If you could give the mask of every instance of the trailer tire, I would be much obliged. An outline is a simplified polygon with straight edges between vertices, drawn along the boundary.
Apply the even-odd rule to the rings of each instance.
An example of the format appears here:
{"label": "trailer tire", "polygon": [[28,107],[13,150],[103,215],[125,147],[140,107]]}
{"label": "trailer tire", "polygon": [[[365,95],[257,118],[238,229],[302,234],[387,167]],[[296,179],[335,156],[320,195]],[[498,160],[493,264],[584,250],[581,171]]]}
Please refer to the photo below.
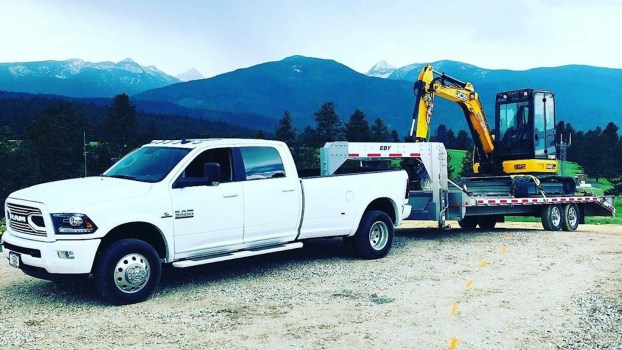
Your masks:
{"label": "trailer tire", "polygon": [[562,229],[565,231],[574,231],[578,228],[580,219],[580,212],[578,207],[575,203],[571,203],[563,206],[563,212]]}
{"label": "trailer tire", "polygon": [[541,218],[542,224],[545,230],[550,231],[558,231],[562,229],[563,218],[563,214],[562,209],[559,205],[547,205],[542,208],[541,214]]}
{"label": "trailer tire", "polygon": [[487,230],[494,229],[494,228],[496,224],[496,217],[494,216],[480,216],[478,220],[478,224],[481,229],[489,229]]}
{"label": "trailer tire", "polygon": [[390,218],[385,212],[375,210],[371,210],[364,213],[354,238],[354,247],[357,254],[361,257],[368,259],[378,259],[386,256],[391,249],[394,235],[394,229],[393,224]]}
{"label": "trailer tire", "polygon": [[122,305],[140,302],[146,300],[155,291],[160,279],[162,267],[158,253],[152,246],[144,241],[136,239],[122,239],[111,244],[103,250],[94,268],[95,285],[100,295],[107,301],[115,305]]}
{"label": "trailer tire", "polygon": [[475,229],[478,223],[478,220],[476,216],[468,216],[470,217],[465,217],[461,220],[458,221],[458,225],[463,229]]}

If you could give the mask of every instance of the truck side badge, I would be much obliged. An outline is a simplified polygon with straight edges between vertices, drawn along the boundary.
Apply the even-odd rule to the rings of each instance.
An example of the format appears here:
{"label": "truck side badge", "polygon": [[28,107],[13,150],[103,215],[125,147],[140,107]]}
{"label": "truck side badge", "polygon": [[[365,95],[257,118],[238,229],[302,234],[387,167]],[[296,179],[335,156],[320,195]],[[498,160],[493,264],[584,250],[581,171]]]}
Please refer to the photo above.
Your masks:
{"label": "truck side badge", "polygon": [[175,213],[175,219],[179,219],[190,218],[194,217],[194,210],[192,209],[188,209],[186,210],[176,210]]}

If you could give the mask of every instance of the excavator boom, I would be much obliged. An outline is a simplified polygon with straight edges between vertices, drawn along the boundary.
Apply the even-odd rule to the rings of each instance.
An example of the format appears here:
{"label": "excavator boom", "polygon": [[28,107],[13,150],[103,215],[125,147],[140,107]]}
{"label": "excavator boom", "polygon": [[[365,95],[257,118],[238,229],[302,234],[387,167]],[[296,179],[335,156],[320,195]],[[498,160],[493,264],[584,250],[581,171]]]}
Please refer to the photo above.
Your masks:
{"label": "excavator boom", "polygon": [[432,66],[428,65],[422,69],[414,86],[414,92],[416,97],[410,134],[416,142],[427,141],[429,136],[431,116],[433,112],[435,95],[456,103],[462,108],[481,159],[489,159],[494,151],[494,145],[492,135],[485,116],[478,94],[471,83],[462,82],[456,79],[434,71]]}

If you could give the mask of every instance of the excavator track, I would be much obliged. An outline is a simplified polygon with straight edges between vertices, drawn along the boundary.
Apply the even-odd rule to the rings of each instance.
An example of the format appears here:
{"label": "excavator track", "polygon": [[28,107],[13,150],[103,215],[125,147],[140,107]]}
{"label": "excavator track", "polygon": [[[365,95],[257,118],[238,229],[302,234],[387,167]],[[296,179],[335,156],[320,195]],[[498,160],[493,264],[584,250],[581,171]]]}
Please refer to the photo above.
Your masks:
{"label": "excavator track", "polygon": [[511,196],[517,198],[525,198],[553,196],[573,196],[576,189],[575,181],[569,177],[554,175],[514,175],[512,176],[476,177],[460,178],[455,182],[461,187],[472,194],[482,196]]}

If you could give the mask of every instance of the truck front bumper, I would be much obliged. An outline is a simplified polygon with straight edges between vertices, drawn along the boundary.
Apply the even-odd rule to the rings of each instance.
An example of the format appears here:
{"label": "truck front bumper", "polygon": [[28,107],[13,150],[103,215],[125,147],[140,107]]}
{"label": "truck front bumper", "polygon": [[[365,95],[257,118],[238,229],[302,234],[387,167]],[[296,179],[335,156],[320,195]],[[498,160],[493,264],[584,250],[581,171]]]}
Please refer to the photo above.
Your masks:
{"label": "truck front bumper", "polygon": [[[81,240],[57,240],[54,242],[43,242],[30,240],[17,237],[11,234],[9,229],[2,236],[3,255],[8,259],[11,252],[19,254],[20,262],[20,267],[25,272],[32,275],[29,271],[37,270],[43,273],[44,271],[52,275],[59,274],[75,275],[80,274],[90,274],[95,256],[101,240],[97,239]],[[35,277],[46,278],[41,276]]]}

